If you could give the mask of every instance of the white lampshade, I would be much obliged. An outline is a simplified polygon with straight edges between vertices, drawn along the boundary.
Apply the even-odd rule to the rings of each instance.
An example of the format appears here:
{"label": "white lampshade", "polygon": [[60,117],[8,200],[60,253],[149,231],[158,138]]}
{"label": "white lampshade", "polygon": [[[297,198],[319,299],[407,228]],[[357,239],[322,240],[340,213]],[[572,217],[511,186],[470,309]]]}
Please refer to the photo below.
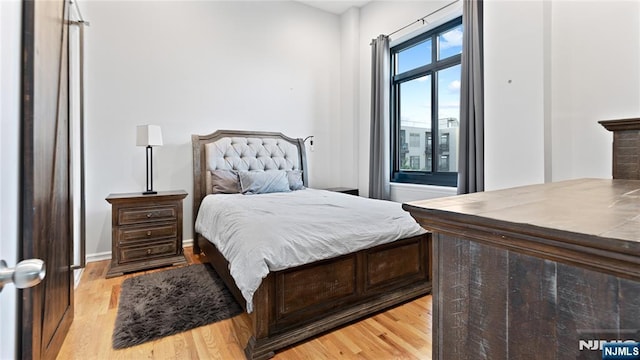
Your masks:
{"label": "white lampshade", "polygon": [[137,128],[136,146],[163,146],[162,134],[160,126],[154,125],[138,125]]}

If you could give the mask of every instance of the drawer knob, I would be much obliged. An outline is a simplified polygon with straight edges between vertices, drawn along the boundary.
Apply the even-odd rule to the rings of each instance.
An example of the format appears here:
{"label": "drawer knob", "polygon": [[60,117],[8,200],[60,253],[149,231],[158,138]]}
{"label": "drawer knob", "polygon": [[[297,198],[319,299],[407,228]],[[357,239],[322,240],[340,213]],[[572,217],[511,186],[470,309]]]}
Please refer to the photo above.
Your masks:
{"label": "drawer knob", "polygon": [[148,254],[146,255],[150,255],[152,253],[152,249],[147,249],[146,253]]}
{"label": "drawer knob", "polygon": [[146,216],[148,218],[150,218],[154,215],[152,213],[148,213]]}
{"label": "drawer knob", "polygon": [[151,236],[152,232],[150,230],[148,231],[147,232],[147,236]]}

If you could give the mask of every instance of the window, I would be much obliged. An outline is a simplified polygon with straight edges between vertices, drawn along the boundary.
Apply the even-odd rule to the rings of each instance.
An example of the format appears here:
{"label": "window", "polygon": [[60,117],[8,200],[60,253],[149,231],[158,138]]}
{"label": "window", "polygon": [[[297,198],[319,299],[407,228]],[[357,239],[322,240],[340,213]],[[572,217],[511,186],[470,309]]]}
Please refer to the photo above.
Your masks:
{"label": "window", "polygon": [[410,183],[452,186],[457,186],[457,143],[459,131],[461,58],[462,48],[462,19],[458,18],[391,48],[392,80],[391,98],[392,138],[392,181]]}
{"label": "window", "polygon": [[420,169],[420,156],[411,156],[410,159],[410,168],[413,169],[417,170]]}
{"label": "window", "polygon": [[431,132],[429,132],[431,131],[425,132],[425,156],[426,158],[425,171],[431,171],[432,157],[432,145]]}
{"label": "window", "polygon": [[438,171],[449,171],[449,155],[441,155],[439,160],[438,167]]}
{"label": "window", "polygon": [[418,133],[411,133],[410,136],[410,147],[420,147],[420,134]]}
{"label": "window", "polygon": [[448,153],[449,151],[449,133],[443,133],[445,134],[441,134],[440,143],[440,152],[443,153]]}

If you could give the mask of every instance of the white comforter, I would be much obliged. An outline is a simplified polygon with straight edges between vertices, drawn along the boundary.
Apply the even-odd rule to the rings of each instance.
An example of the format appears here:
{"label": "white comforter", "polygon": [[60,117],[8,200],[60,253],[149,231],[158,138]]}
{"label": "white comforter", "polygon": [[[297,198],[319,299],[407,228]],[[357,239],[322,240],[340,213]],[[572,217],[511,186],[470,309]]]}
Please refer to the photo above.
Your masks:
{"label": "white comforter", "polygon": [[408,213],[403,210],[400,203],[376,200],[323,190],[306,189],[292,192],[254,195],[228,194],[209,195],[203,199],[195,224],[196,231],[211,241],[229,262],[231,274],[247,302],[247,311],[252,312],[252,297],[263,279],[271,272],[334,257],[404,238],[421,234],[425,232]]}

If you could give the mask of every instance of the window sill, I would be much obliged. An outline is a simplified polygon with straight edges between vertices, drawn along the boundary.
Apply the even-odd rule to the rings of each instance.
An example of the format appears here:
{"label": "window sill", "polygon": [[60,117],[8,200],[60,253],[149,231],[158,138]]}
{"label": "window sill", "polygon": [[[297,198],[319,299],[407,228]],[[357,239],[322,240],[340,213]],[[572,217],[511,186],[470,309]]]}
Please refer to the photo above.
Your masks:
{"label": "window sill", "polygon": [[406,183],[401,183],[393,182],[390,184],[391,190],[391,201],[404,202],[421,200],[458,195],[457,194],[457,188],[444,186],[425,185]]}

